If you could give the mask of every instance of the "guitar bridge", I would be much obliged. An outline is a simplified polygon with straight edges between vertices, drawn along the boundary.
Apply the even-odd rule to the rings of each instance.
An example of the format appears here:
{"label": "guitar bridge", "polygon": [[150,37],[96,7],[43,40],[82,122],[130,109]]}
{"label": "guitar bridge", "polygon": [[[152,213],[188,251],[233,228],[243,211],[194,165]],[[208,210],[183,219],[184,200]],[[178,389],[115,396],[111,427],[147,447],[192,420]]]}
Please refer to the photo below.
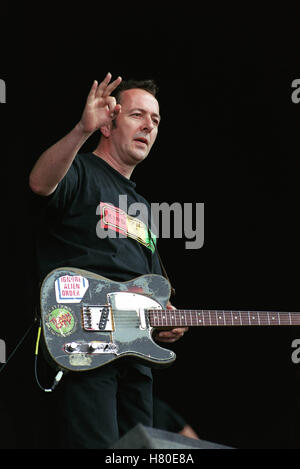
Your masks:
{"label": "guitar bridge", "polygon": [[110,307],[106,305],[87,305],[82,307],[82,323],[84,330],[89,331],[112,332],[114,329],[111,311]]}

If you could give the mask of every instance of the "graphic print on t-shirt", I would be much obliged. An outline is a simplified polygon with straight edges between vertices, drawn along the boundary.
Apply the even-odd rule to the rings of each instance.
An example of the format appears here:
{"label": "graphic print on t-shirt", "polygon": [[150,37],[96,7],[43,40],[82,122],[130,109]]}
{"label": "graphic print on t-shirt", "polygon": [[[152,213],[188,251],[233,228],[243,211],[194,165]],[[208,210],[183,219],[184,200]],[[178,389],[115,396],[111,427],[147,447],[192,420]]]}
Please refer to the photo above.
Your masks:
{"label": "graphic print on t-shirt", "polygon": [[137,218],[130,216],[123,210],[108,203],[100,202],[100,220],[101,228],[111,230],[118,233],[123,236],[132,238],[142,244],[153,252],[155,249],[156,237],[152,231],[147,226],[144,222]]}

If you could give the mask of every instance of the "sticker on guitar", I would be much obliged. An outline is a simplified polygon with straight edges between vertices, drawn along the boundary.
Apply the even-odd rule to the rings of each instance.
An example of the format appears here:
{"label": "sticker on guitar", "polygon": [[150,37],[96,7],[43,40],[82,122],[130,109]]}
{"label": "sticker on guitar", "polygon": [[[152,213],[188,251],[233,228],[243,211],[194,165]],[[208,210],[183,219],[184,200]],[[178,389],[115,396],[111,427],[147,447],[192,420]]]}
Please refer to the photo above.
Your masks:
{"label": "sticker on guitar", "polygon": [[55,335],[64,337],[70,335],[75,330],[76,324],[76,320],[69,307],[60,307],[57,305],[52,307],[52,310],[47,314],[45,319],[45,323],[51,333]]}
{"label": "sticker on guitar", "polygon": [[58,278],[55,282],[55,287],[56,301],[59,303],[80,303],[87,290],[89,286],[89,281],[85,277],[78,275],[70,276],[66,275]]}

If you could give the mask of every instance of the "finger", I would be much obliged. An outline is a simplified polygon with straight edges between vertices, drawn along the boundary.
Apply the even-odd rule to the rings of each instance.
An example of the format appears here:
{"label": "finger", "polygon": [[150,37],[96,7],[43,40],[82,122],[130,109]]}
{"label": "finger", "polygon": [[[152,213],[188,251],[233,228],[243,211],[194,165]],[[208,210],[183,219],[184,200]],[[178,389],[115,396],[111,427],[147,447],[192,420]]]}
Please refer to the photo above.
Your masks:
{"label": "finger", "polygon": [[111,114],[111,118],[114,120],[118,115],[121,111],[121,105],[119,104],[117,104],[114,110]]}
{"label": "finger", "polygon": [[97,91],[98,84],[97,80],[94,80],[94,81],[88,95],[87,100],[88,101],[89,101],[95,97],[96,89]]}
{"label": "finger", "polygon": [[187,333],[188,328],[187,327],[185,328],[176,328],[172,329],[172,331],[171,332],[177,335],[183,335],[186,331]]}
{"label": "finger", "polygon": [[114,97],[108,96],[105,101],[106,106],[107,105],[110,112],[111,113],[113,113],[114,112],[117,105],[116,100]]}
{"label": "finger", "polygon": [[116,79],[106,87],[106,90],[104,90],[103,95],[103,97],[106,97],[110,95],[117,87],[121,83],[122,79],[120,76]]}
{"label": "finger", "polygon": [[179,332],[175,333],[172,331],[168,331],[170,332],[161,332],[159,335],[160,338],[171,339],[169,340],[175,339],[175,340],[183,335],[183,333]]}
{"label": "finger", "polygon": [[180,338],[178,337],[168,337],[160,336],[159,334],[158,340],[162,342],[171,343],[175,342]]}
{"label": "finger", "polygon": [[121,105],[116,103],[116,99],[113,97],[109,97],[107,98],[106,99],[106,105],[111,119],[114,120],[118,115],[121,111]]}
{"label": "finger", "polygon": [[112,77],[111,73],[107,73],[106,77],[104,79],[100,84],[98,87],[96,94],[97,97],[102,96],[108,85]]}

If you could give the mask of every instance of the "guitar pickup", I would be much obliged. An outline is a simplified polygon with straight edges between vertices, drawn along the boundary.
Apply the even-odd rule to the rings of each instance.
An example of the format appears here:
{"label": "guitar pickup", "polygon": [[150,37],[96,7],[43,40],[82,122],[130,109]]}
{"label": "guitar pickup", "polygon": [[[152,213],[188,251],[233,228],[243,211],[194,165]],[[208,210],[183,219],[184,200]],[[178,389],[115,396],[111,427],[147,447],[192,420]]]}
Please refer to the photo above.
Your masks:
{"label": "guitar pickup", "polygon": [[82,307],[82,323],[84,330],[89,331],[111,332],[114,330],[111,310],[109,306],[105,305],[87,305]]}

